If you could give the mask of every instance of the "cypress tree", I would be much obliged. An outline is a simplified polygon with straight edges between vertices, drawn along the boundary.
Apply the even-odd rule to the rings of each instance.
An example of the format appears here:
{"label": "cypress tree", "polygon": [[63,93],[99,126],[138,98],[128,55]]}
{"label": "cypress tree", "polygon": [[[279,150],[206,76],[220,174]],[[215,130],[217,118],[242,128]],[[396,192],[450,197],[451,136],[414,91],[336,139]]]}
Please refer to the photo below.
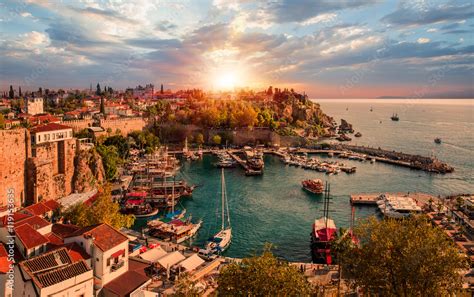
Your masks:
{"label": "cypress tree", "polygon": [[10,99],[13,99],[14,97],[14,91],[12,85],[10,85],[9,96]]}

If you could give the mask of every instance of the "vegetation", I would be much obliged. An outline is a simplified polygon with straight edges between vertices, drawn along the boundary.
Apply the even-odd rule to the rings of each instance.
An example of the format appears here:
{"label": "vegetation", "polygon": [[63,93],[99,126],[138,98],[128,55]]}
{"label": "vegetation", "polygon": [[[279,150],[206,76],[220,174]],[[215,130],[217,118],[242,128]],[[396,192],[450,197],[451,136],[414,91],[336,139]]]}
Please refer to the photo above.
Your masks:
{"label": "vegetation", "polygon": [[216,134],[216,136],[215,134],[212,138],[213,143],[217,145],[220,145],[222,141],[222,137],[221,136]]}
{"label": "vegetation", "polygon": [[101,223],[106,223],[117,229],[124,227],[128,228],[133,225],[135,218],[133,215],[124,215],[119,212],[120,208],[119,204],[112,201],[111,194],[109,185],[99,191],[97,198],[90,207],[83,203],[79,203],[71,207],[63,212],[63,216],[66,221],[79,226],[79,228]]}
{"label": "vegetation", "polygon": [[103,143],[104,145],[109,146],[113,146],[117,148],[117,150],[119,157],[123,160],[124,160],[129,157],[130,145],[127,139],[127,138],[124,137],[120,135],[114,135],[107,138],[106,139]]}
{"label": "vegetation", "polygon": [[379,221],[373,217],[363,222],[354,230],[360,245],[348,245],[346,241],[342,241],[346,246],[337,250],[339,258],[342,258],[343,276],[349,281],[352,286],[362,288],[368,295],[399,296],[437,296],[450,295],[455,291],[461,288],[461,279],[460,270],[467,268],[467,262],[465,256],[459,253],[452,240],[447,237],[441,229],[432,226],[429,220],[423,216],[416,216],[402,221],[392,220]]}
{"label": "vegetation", "polygon": [[160,144],[160,140],[153,132],[146,130],[144,131],[137,131],[131,132],[128,136],[132,138],[135,144],[135,147],[139,149],[144,149],[146,153],[150,153],[157,149],[158,148]]}
{"label": "vegetation", "polygon": [[197,282],[191,279],[189,274],[188,273],[184,273],[179,275],[179,278],[175,285],[175,293],[172,295],[175,297],[180,297],[201,296],[202,294],[202,287],[197,286]]}
{"label": "vegetation", "polygon": [[311,288],[304,275],[300,273],[296,267],[290,266],[287,262],[277,259],[271,252],[267,245],[262,255],[243,259],[241,263],[232,263],[223,268],[219,275],[218,282],[218,295],[229,296],[299,296],[310,295]]}
{"label": "vegetation", "polygon": [[123,160],[121,159],[119,154],[119,150],[116,146],[112,145],[97,144],[95,147],[96,151],[100,154],[104,166],[105,176],[107,180],[111,180],[115,178],[117,174],[118,170],[118,166],[122,165]]}
{"label": "vegetation", "polygon": [[0,129],[3,129],[5,125],[5,119],[3,115],[4,114],[0,114]]}

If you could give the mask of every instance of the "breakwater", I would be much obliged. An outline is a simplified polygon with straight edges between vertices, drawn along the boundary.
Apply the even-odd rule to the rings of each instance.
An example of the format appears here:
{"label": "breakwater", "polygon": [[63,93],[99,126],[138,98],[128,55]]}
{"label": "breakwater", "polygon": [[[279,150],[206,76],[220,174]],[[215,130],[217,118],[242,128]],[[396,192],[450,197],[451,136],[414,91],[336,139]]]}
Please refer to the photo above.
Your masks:
{"label": "breakwater", "polygon": [[365,146],[335,144],[329,146],[333,150],[354,152],[364,154],[374,157],[379,161],[392,164],[435,173],[450,173],[454,171],[455,168],[446,163],[441,161],[434,157],[430,157],[418,155],[414,155],[400,152],[385,150],[381,148],[376,148]]}

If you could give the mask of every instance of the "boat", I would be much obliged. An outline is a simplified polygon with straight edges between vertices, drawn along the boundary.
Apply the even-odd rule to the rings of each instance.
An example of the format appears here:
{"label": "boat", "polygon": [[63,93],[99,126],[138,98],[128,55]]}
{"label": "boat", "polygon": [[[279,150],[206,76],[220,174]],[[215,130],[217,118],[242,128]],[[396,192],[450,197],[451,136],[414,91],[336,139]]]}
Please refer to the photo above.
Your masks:
{"label": "boat", "polygon": [[231,243],[232,235],[232,229],[230,223],[229,205],[228,204],[226,192],[224,171],[225,170],[221,169],[221,228],[219,232],[209,239],[206,245],[206,250],[208,255],[215,254],[220,254],[224,252],[228,248]]}
{"label": "boat", "polygon": [[202,219],[197,223],[192,223],[191,218],[185,219],[176,219],[169,221],[164,220],[166,219],[158,219],[150,221],[147,223],[149,235],[166,241],[170,241],[178,244],[183,242],[195,236],[198,231],[202,225]]}
{"label": "boat", "polygon": [[363,135],[359,132],[358,132],[353,136],[357,137],[361,137]]}
{"label": "boat", "polygon": [[315,194],[319,194],[323,193],[324,189],[324,185],[322,180],[320,179],[310,179],[302,181],[302,185],[303,189],[311,193]]}
{"label": "boat", "polygon": [[399,117],[397,113],[395,113],[391,116],[391,120],[394,121],[399,121]]}
{"label": "boat", "polygon": [[441,144],[442,141],[441,138],[435,138],[434,142],[437,144]]}
{"label": "boat", "polygon": [[328,265],[332,264],[331,247],[331,243],[335,238],[337,230],[334,220],[329,218],[330,185],[326,183],[324,192],[325,192],[323,212],[323,216],[315,221],[312,226],[311,239],[311,244],[312,258],[314,263],[326,264]]}
{"label": "boat", "polygon": [[373,108],[371,106],[370,111],[371,112],[373,112]]}

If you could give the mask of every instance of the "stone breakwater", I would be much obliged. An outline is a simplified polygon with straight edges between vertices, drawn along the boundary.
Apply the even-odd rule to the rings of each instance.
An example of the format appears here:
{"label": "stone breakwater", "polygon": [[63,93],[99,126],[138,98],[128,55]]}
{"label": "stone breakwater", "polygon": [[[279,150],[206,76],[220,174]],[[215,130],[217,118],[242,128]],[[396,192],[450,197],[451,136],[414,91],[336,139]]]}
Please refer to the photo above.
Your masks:
{"label": "stone breakwater", "polygon": [[363,146],[347,145],[337,144],[335,145],[331,145],[331,149],[355,152],[379,158],[380,161],[395,164],[429,172],[438,173],[450,173],[454,171],[453,167],[441,161],[434,157],[427,157],[425,156],[408,154],[400,152],[386,150],[379,148],[375,148]]}

